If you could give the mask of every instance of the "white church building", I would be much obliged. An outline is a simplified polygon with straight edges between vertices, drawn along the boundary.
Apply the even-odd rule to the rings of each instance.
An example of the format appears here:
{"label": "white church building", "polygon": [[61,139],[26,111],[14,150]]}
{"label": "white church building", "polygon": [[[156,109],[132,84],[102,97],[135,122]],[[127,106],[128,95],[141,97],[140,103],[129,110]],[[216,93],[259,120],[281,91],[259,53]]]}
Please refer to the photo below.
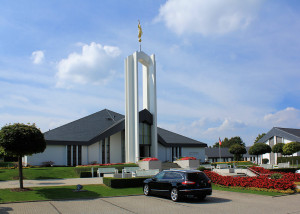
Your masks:
{"label": "white church building", "polygon": [[[47,146],[44,152],[29,156],[25,156],[23,162],[31,165],[41,165],[45,162],[52,161],[56,165],[74,166],[95,163],[103,164],[106,163],[135,163],[141,159],[147,157],[155,157],[164,162],[170,162],[179,157],[195,157],[204,163],[205,159],[205,150],[206,144],[161,128],[157,127],[156,65],[154,55],[149,56],[140,50],[129,56],[125,60],[125,116],[113,111],[106,109],[100,111],[44,133]],[[143,111],[138,111],[138,63],[142,63],[143,87]]]}

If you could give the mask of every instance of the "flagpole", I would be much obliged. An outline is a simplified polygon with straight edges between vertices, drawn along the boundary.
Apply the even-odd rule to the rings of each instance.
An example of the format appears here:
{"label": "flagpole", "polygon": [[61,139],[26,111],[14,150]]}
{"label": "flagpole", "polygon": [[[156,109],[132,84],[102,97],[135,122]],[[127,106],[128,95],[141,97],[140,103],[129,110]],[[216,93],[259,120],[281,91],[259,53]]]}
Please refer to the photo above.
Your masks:
{"label": "flagpole", "polygon": [[219,153],[220,163],[221,161],[221,149],[220,151],[221,141],[219,137]]}

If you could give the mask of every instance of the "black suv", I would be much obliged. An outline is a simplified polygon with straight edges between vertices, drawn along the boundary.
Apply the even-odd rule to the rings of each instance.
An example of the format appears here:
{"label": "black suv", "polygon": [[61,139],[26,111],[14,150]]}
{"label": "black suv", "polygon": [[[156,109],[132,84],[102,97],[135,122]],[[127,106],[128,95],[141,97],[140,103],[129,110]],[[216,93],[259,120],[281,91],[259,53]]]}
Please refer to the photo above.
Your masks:
{"label": "black suv", "polygon": [[144,194],[147,196],[153,194],[165,195],[170,196],[173,201],[178,201],[181,197],[190,195],[198,197],[200,199],[204,199],[207,195],[211,195],[212,193],[211,181],[204,173],[198,170],[164,170],[156,175],[152,178],[146,179],[143,186]]}

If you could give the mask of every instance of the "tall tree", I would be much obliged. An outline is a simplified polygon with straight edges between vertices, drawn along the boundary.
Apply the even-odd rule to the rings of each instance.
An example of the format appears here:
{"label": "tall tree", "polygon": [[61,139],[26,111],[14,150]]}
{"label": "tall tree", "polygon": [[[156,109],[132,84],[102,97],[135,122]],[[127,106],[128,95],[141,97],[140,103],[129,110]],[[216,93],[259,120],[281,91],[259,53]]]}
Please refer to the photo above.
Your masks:
{"label": "tall tree", "polygon": [[234,154],[234,159],[235,161],[239,161],[242,157],[242,155],[247,153],[245,146],[239,144],[235,144],[233,145],[229,148],[229,152],[232,154]]}
{"label": "tall tree", "polygon": [[[242,137],[237,136],[235,137],[233,137],[229,139],[228,138],[224,138],[222,141],[221,148],[229,148],[233,145],[238,144],[244,146],[245,146],[245,144],[241,138]],[[217,142],[212,146],[215,148],[219,147],[219,142]]]}
{"label": "tall tree", "polygon": [[298,142],[292,142],[285,144],[283,147],[283,153],[286,155],[292,155],[297,152],[300,151],[300,143]]}
{"label": "tall tree", "polygon": [[263,134],[259,134],[256,138],[254,142],[255,143],[257,143],[260,139],[266,135],[266,133],[261,133]]}
{"label": "tall tree", "polygon": [[256,143],[250,147],[249,152],[250,155],[256,155],[257,157],[257,161],[258,159],[258,155],[262,155],[266,153],[270,153],[272,150],[270,146],[264,143]]}
{"label": "tall tree", "polygon": [[0,131],[0,151],[5,155],[13,156],[18,157],[19,169],[19,176],[20,188],[23,189],[23,183],[22,160],[23,155],[31,155],[36,153],[40,153],[44,151],[46,147],[46,143],[44,137],[44,136],[38,128],[36,128],[35,124],[30,124],[26,125],[24,124],[16,123],[12,125],[7,125],[3,127]]}

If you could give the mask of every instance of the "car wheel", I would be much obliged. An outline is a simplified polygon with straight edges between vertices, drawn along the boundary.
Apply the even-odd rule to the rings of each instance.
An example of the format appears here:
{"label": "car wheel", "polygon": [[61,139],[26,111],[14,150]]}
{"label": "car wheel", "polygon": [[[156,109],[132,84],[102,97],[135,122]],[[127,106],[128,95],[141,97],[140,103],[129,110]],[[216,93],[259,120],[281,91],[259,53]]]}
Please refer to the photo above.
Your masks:
{"label": "car wheel", "polygon": [[145,184],[144,187],[144,195],[148,196],[152,193],[151,192],[150,188],[148,184]]}
{"label": "car wheel", "polygon": [[180,197],[179,198],[179,193],[177,188],[173,188],[170,193],[171,200],[175,202],[179,201]]}
{"label": "car wheel", "polygon": [[203,200],[206,198],[206,195],[201,195],[197,196],[198,199]]}

